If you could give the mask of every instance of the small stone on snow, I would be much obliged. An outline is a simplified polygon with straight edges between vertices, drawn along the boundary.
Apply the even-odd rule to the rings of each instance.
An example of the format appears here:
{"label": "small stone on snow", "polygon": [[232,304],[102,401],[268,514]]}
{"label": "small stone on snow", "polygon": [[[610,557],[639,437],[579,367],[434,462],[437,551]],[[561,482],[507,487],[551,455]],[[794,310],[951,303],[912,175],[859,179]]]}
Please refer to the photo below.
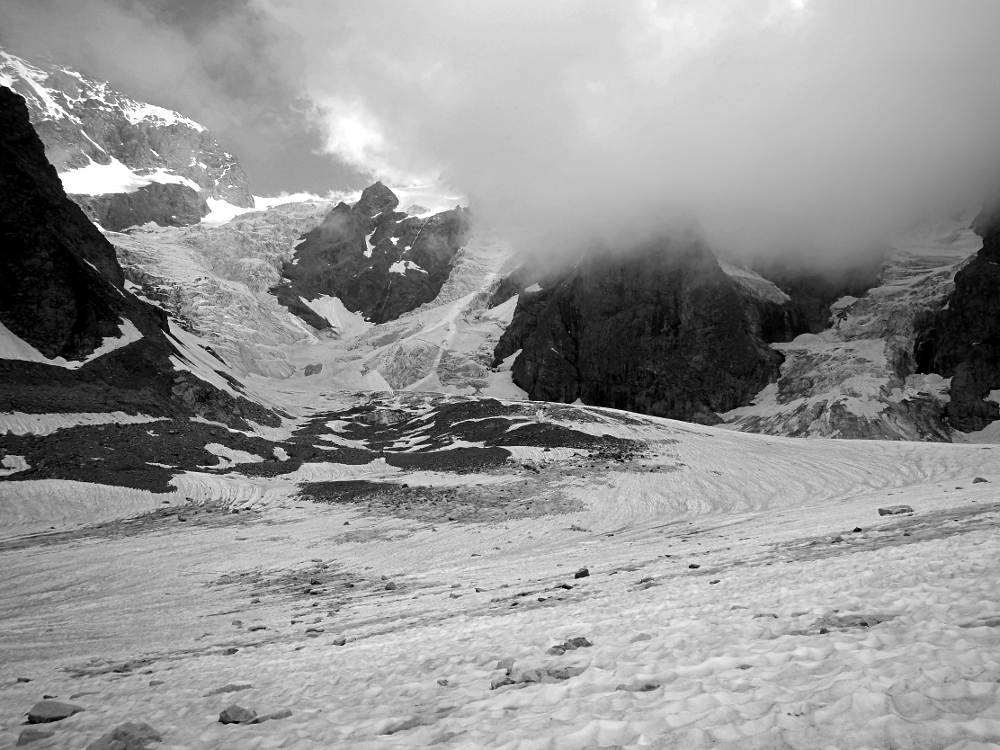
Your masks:
{"label": "small stone on snow", "polygon": [[234,703],[221,712],[219,718],[219,722],[223,724],[233,724],[248,723],[258,716],[254,710],[245,708]]}

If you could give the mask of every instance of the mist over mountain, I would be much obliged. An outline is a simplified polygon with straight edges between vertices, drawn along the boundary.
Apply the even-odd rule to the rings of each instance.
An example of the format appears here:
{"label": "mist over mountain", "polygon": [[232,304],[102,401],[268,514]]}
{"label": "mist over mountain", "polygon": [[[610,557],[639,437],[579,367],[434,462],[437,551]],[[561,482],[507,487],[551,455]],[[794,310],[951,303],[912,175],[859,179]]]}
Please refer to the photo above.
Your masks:
{"label": "mist over mountain", "polygon": [[256,190],[261,193],[309,191],[325,193],[332,188],[360,189],[367,183],[364,176],[335,157],[323,153],[325,126],[315,105],[302,85],[302,71],[312,63],[301,54],[298,34],[279,23],[255,0],[73,0],[11,0],[0,4],[0,43],[7,51],[41,63],[51,60],[103,81],[136,98],[186,114],[218,135],[240,157]]}
{"label": "mist over mountain", "polygon": [[907,748],[998,749],[997,592],[1000,581],[1000,207],[982,202],[1000,178],[995,2],[748,0],[330,2],[326,0],[0,0],[0,577],[0,746],[102,750],[265,748]]}
{"label": "mist over mountain", "polygon": [[278,19],[303,35],[305,55],[320,62],[305,71],[311,94],[329,105],[331,146],[358,162],[412,174],[442,169],[448,181],[469,192],[476,213],[540,254],[597,240],[613,247],[628,247],[672,223],[698,223],[717,252],[850,253],[917,219],[980,199],[985,183],[995,176],[1000,152],[1000,55],[991,33],[1000,23],[1000,5],[983,2],[831,2],[824,0],[770,0],[755,2],[636,2],[588,4],[585,13],[575,2],[341,6],[327,13],[316,0],[271,6]]}
{"label": "mist over mountain", "polygon": [[155,0],[87,0],[77,3],[13,0],[0,11],[4,43],[25,54],[58,51],[64,61],[203,122],[238,154],[257,190],[359,188],[379,177],[391,184],[438,179],[470,195],[476,216],[534,253],[577,252],[581,246],[631,247],[677,224],[699,226],[715,251],[746,256],[774,252],[823,256],[860,254],[904,225],[979,202],[1000,169],[1000,53],[990,34],[1000,25],[1000,6],[978,0],[869,3],[794,0],[627,2],[589,4],[584,12],[576,3],[462,2],[342,4],[240,0],[208,3]]}

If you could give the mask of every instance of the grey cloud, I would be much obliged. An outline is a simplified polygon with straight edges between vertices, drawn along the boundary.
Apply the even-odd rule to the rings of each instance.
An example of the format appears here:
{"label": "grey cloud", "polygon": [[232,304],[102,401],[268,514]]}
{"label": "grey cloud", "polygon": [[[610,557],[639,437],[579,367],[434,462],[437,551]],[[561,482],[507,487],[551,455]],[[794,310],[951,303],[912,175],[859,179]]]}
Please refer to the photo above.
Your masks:
{"label": "grey cloud", "polygon": [[871,2],[867,0],[701,0],[589,2],[374,2],[331,5],[320,0],[269,0],[271,12],[302,35],[308,88],[317,99],[356,106],[381,128],[387,156],[411,171],[441,168],[449,182],[471,194],[478,212],[509,233],[542,247],[596,237],[619,243],[669,222],[699,223],[717,248],[754,251],[785,246],[828,252],[864,245],[903,223],[980,200],[987,182],[1000,174],[1000,49],[993,38],[1000,25],[1000,3],[979,0]]}
{"label": "grey cloud", "polygon": [[44,57],[76,68],[136,97],[174,109],[206,125],[226,148],[238,155],[256,193],[307,190],[319,191],[363,185],[365,177],[323,152],[324,131],[315,106],[303,90],[301,71],[306,65],[297,33],[275,21],[252,0],[8,0],[0,6],[0,42],[11,51],[29,58]]}
{"label": "grey cloud", "polygon": [[[621,245],[668,225],[698,225],[717,249],[752,252],[788,248],[836,254],[867,245],[904,223],[975,204],[1000,176],[1000,50],[993,37],[1000,24],[1000,4],[991,0],[545,0],[426,0],[422,2],[301,0],[7,0],[0,8],[2,43],[27,54],[44,51],[138,95],[201,120],[241,159],[258,190],[360,187],[365,166],[415,174],[441,174],[451,187],[469,193],[478,216],[527,246],[550,252],[599,240]],[[356,141],[355,168],[317,154],[342,136]]]}

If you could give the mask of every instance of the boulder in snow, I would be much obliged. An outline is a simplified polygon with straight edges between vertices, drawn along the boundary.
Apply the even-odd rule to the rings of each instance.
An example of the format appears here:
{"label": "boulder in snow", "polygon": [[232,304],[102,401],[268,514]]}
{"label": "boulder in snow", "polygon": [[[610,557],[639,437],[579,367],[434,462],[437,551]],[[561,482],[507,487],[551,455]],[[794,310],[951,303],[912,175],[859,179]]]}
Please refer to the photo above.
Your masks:
{"label": "boulder in snow", "polygon": [[219,718],[219,722],[223,724],[234,724],[249,723],[258,716],[254,710],[246,708],[234,703],[221,712]]}
{"label": "boulder in snow", "polygon": [[81,707],[71,704],[53,700],[43,700],[38,702],[32,707],[28,713],[28,724],[35,724],[53,722],[62,720],[85,710]]}

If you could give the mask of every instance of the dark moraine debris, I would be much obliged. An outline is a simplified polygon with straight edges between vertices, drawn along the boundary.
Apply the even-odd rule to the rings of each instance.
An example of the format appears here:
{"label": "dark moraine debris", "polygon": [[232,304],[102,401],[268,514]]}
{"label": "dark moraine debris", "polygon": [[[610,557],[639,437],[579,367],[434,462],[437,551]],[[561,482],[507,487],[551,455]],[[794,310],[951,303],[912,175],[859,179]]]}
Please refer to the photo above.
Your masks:
{"label": "dark moraine debris", "polygon": [[[219,463],[219,458],[205,448],[212,443],[264,457],[272,456],[277,443],[231,431],[215,425],[183,419],[164,420],[142,424],[82,425],[61,429],[49,435],[0,435],[0,448],[10,454],[23,456],[31,468],[0,480],[11,481],[56,478],[135,488],[158,492],[169,492],[175,489],[170,483],[175,474],[187,470],[202,471]],[[264,461],[281,467],[275,471],[287,472],[288,462]],[[255,464],[237,464],[235,471]]]}
{"label": "dark moraine debris", "polygon": [[502,448],[492,447],[481,448],[468,447],[442,451],[401,453],[385,453],[383,457],[389,465],[406,470],[414,470],[441,471],[457,473],[473,473],[503,466],[511,456],[510,452]]}
{"label": "dark moraine debris", "polygon": [[300,485],[298,496],[304,501],[351,505],[363,513],[376,516],[385,514],[442,523],[449,521],[464,523],[493,522],[515,518],[538,517],[576,511],[581,508],[579,502],[554,493],[550,496],[532,498],[528,503],[514,484],[492,483],[487,485],[424,487],[387,482],[359,480],[325,482],[311,482]]}
{"label": "dark moraine debris", "polygon": [[561,655],[569,651],[575,650],[579,648],[587,648],[593,645],[589,640],[584,637],[573,637],[548,649],[546,653],[550,655]]}
{"label": "dark moraine debris", "polygon": [[[488,449],[502,448],[507,445],[529,445],[539,447],[562,447],[588,450],[593,457],[619,461],[631,458],[643,448],[640,443],[607,435],[591,435],[560,422],[564,421],[586,421],[593,418],[584,411],[571,407],[547,406],[544,420],[539,418],[536,407],[524,404],[505,404],[495,399],[467,399],[437,404],[429,414],[413,414],[380,407],[377,401],[335,414],[337,418],[348,422],[341,433],[346,437],[362,441],[372,450],[393,453],[392,446],[412,430],[419,427],[423,442],[417,451],[397,455],[407,456],[421,455],[447,448],[456,440],[483,444]],[[330,432],[325,423],[334,415],[317,415],[309,425],[299,431],[297,435],[320,435]]]}
{"label": "dark moraine debris", "polygon": [[496,689],[509,685],[525,685],[537,683],[550,684],[568,680],[585,672],[586,667],[574,667],[553,667],[533,669],[519,671],[515,670],[512,675],[505,675],[494,679],[491,683],[491,689]]}
{"label": "dark moraine debris", "polygon": [[646,682],[629,685],[624,683],[617,685],[615,689],[617,691],[634,692],[650,692],[659,688],[660,686],[658,683]]}
{"label": "dark moraine debris", "polygon": [[242,691],[252,689],[253,685],[249,683],[231,683],[205,693],[203,697],[209,697],[215,695]]}

